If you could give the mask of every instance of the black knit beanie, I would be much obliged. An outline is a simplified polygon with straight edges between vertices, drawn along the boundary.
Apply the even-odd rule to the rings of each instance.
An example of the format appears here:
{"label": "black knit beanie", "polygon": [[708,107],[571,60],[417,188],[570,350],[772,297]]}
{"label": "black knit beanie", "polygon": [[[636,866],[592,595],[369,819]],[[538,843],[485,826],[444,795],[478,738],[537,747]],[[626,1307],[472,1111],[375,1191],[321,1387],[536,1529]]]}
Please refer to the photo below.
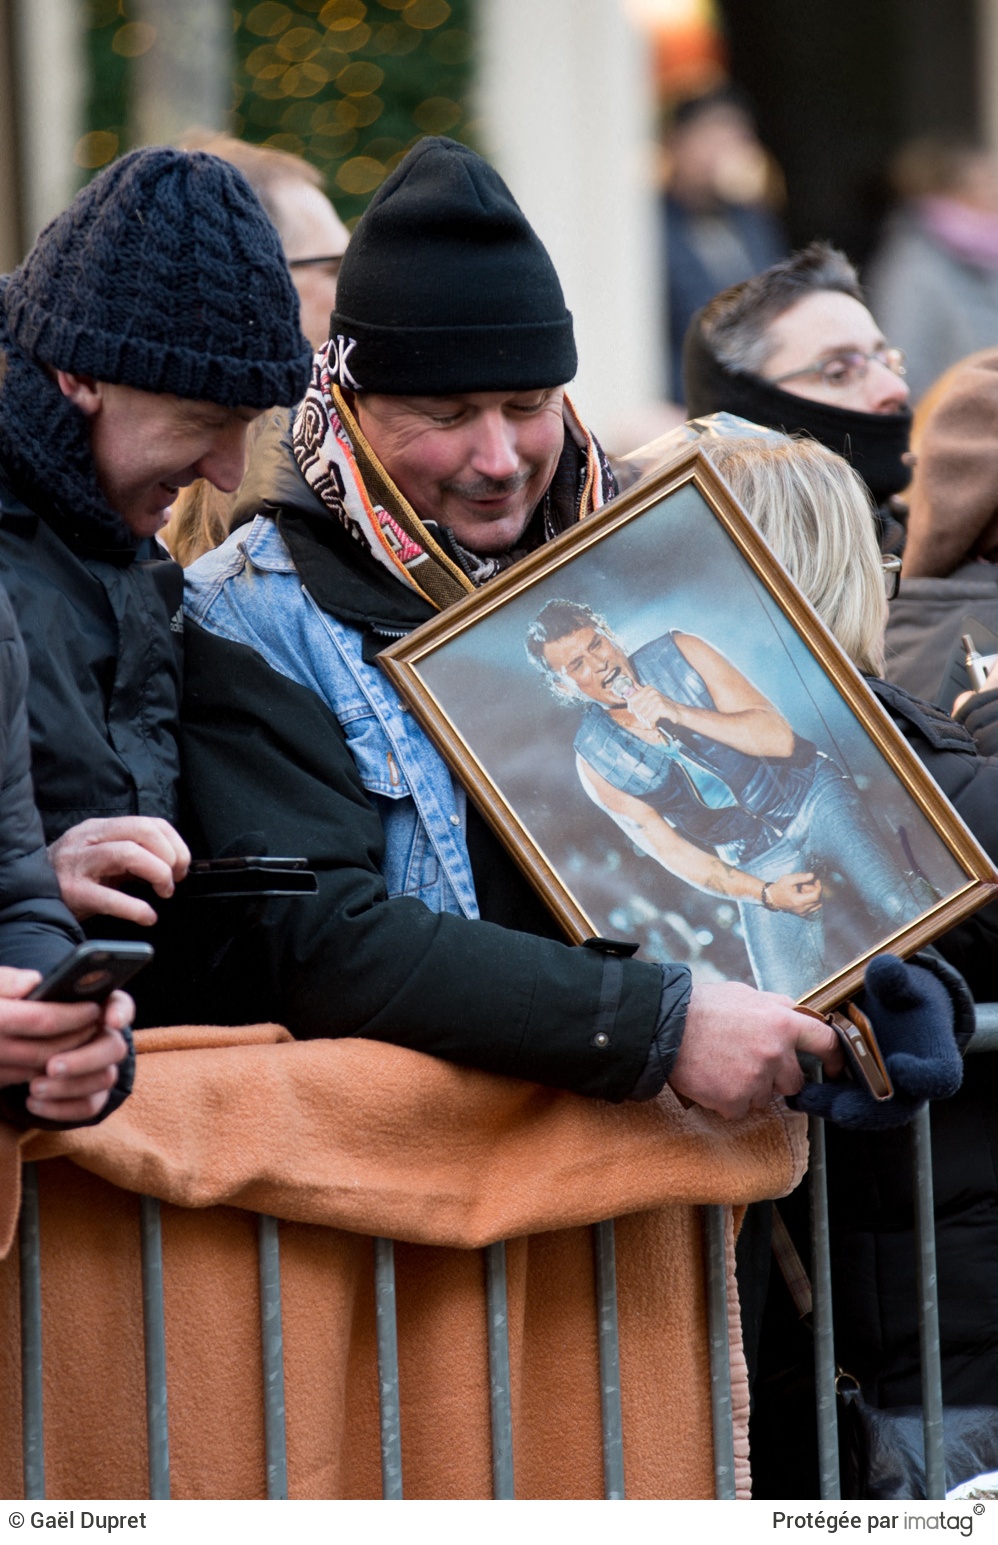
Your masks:
{"label": "black knit beanie", "polygon": [[702,336],[700,310],[690,322],[684,342],[683,379],[687,415],[691,420],[723,411],[790,435],[803,431],[849,461],[864,481],[878,506],[907,486],[912,472],[902,458],[908,450],[912,416],[909,407],[895,413],[880,414],[842,408],[796,396],[752,373],[734,371],[721,362]]}
{"label": "black knit beanie", "polygon": [[331,316],[330,369],[342,387],[379,393],[441,395],[479,391],[518,391],[562,385],[576,375],[577,359],[571,319],[551,259],[499,175],[475,152],[447,138],[428,138],[419,142],[381,186],[355,229],[339,274],[336,309]]}
{"label": "black knit beanie", "polygon": [[155,146],[127,154],[96,177],[43,232],[6,287],[3,300],[11,339],[26,356],[42,364],[143,390],[234,407],[262,408],[294,404],[305,394],[312,354],[300,328],[298,299],[275,228],[240,171],[215,156]]}

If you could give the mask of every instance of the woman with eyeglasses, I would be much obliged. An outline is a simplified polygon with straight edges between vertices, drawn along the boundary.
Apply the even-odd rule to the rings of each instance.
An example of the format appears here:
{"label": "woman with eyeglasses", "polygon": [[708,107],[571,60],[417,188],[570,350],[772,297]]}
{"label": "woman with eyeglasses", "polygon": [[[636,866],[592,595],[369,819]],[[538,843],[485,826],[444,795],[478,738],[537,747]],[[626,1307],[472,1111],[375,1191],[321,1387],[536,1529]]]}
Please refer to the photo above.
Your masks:
{"label": "woman with eyeglasses", "polygon": [[[814,441],[757,435],[700,439],[702,450],[731,488],[773,551],[860,671],[896,725],[993,859],[998,859],[998,756],[987,756],[970,731],[937,709],[882,680],[887,598],[897,587],[898,569],[880,559],[865,487],[846,462]],[[900,1131],[851,1133],[828,1126],[829,1170],[836,1358],[861,1383],[866,1398],[877,1406],[920,1405],[921,1389],[909,1135]],[[931,1106],[944,1403],[953,1405],[994,1405],[998,1429],[998,1101],[998,1056],[973,1056],[958,1096]],[[811,1336],[802,1331],[775,1270],[766,1311],[752,1437],[756,1496],[815,1496]],[[962,972],[978,1002],[998,1000],[998,904],[991,904],[937,940],[938,951]],[[806,1197],[798,1195],[778,1205],[804,1254],[808,1235]],[[998,719],[998,692],[976,694],[966,709],[985,733]]]}

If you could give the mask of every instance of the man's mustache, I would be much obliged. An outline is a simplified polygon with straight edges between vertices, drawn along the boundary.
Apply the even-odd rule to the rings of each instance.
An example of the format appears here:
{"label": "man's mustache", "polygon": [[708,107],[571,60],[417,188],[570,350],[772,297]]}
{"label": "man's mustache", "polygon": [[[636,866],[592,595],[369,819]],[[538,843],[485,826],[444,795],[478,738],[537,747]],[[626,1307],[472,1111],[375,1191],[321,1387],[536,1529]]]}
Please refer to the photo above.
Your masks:
{"label": "man's mustache", "polygon": [[525,470],[506,479],[496,480],[484,476],[469,482],[450,482],[443,485],[445,491],[469,500],[506,497],[522,490],[527,484],[533,474],[531,470]]}

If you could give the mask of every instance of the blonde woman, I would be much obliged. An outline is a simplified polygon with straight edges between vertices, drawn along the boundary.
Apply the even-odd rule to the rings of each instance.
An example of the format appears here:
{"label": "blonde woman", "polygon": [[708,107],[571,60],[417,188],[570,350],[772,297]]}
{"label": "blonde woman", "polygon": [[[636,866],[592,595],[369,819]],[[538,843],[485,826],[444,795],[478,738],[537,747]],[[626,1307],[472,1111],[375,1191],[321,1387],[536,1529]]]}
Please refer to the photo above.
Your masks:
{"label": "blonde woman", "polygon": [[[888,713],[993,858],[998,858],[998,758],[985,755],[969,731],[934,707],[881,680],[887,607],[884,575],[864,487],[846,462],[815,442],[778,436],[711,438],[709,429],[700,447],[723,477],[786,569],[861,672]],[[828,1128],[837,1359],[861,1381],[866,1398],[878,1406],[917,1405],[921,1399],[908,1136],[896,1132],[850,1133]],[[998,1377],[998,1181],[998,1058],[977,1056],[969,1063],[963,1087],[955,1097],[932,1105],[944,1400],[953,1405],[995,1405]],[[805,1389],[813,1348],[800,1334],[792,1311],[781,1316],[783,1284],[772,1286],[753,1423],[753,1466],[757,1496],[817,1496],[810,1455],[788,1445],[788,1436],[813,1430],[813,1395]],[[978,999],[998,1000],[998,908],[993,904],[937,941],[940,952],[961,970]],[[796,1196],[781,1205],[794,1233],[807,1236],[805,1210]],[[998,693],[978,694],[970,709],[981,719],[998,718]],[[799,1412],[788,1404],[790,1388],[806,1391]]]}

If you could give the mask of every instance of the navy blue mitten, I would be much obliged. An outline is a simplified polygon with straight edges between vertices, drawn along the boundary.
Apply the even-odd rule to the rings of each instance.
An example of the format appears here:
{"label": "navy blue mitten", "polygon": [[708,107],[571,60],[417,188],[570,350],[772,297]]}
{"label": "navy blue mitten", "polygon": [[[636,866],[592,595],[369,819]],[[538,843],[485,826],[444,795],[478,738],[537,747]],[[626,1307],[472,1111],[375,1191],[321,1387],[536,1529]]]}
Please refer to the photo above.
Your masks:
{"label": "navy blue mitten", "polygon": [[875,957],[867,967],[864,990],[855,1001],[870,1020],[895,1090],[892,1100],[878,1101],[844,1074],[833,1080],[806,1084],[801,1093],[787,1102],[794,1108],[832,1121],[837,1125],[861,1129],[880,1129],[907,1124],[924,1101],[950,1097],[962,1083],[962,1059],[958,1042],[965,1042],[973,1028],[973,1006],[961,977],[937,958],[925,956],[918,965],[887,954]]}

